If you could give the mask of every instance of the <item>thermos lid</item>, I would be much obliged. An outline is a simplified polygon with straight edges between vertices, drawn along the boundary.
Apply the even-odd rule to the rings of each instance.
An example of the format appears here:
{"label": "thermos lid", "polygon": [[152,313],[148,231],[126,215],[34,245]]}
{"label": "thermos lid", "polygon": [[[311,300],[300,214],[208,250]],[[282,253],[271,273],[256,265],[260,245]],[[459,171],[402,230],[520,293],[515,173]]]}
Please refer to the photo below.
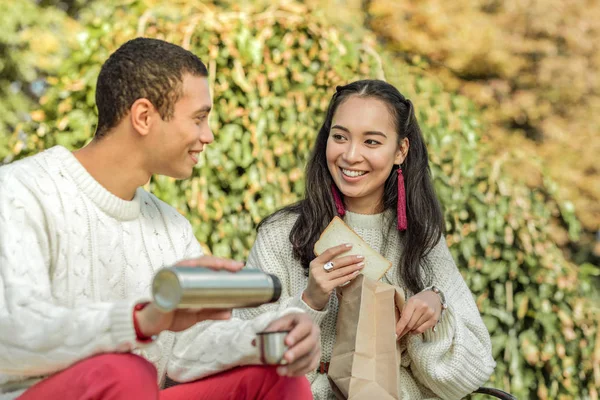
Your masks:
{"label": "thermos lid", "polygon": [[277,276],[272,274],[268,274],[268,275],[271,279],[273,283],[273,294],[271,299],[270,302],[275,302],[279,300],[282,290],[282,286],[280,281],[278,277]]}

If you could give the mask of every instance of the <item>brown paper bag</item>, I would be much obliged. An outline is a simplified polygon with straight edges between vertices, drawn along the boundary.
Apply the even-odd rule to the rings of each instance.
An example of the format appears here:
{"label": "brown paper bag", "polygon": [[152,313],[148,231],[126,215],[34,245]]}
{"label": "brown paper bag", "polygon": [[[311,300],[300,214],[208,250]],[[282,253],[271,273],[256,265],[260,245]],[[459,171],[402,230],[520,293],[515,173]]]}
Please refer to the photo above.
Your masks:
{"label": "brown paper bag", "polygon": [[348,286],[338,289],[339,305],[336,329],[336,339],[328,372],[330,383],[337,398],[350,400],[399,399],[399,375],[400,355],[395,337],[395,328],[399,313],[397,308],[402,309],[405,296],[401,289],[359,275]]}

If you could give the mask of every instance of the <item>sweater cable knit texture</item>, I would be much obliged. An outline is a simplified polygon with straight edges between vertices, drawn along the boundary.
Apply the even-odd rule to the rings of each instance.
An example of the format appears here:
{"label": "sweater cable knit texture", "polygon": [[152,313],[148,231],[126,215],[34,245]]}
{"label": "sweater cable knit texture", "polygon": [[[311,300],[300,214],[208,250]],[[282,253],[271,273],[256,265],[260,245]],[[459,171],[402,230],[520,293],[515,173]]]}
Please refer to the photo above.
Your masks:
{"label": "sweater cable knit texture", "polygon": [[[428,284],[437,286],[444,292],[449,306],[434,333],[431,329],[421,335],[405,335],[399,343],[402,353],[400,369],[402,400],[415,400],[439,398],[448,399],[460,399],[485,383],[494,370],[495,363],[492,357],[490,336],[481,318],[471,293],[459,272],[443,238],[425,259]],[[322,361],[329,361],[335,341],[335,332],[338,304],[336,295],[332,295],[326,308],[321,311],[312,310],[301,298],[308,281],[300,262],[294,258],[288,236],[297,217],[291,213],[276,217],[261,228],[247,262],[248,268],[259,268],[280,278],[283,286],[282,296],[277,304],[265,305],[257,309],[242,310],[241,317],[251,319],[262,313],[293,307],[302,308],[321,326]],[[407,295],[411,295],[398,278],[398,260],[402,250],[400,234],[395,228],[385,233],[382,228],[388,226],[389,218],[394,218],[390,212],[374,215],[364,215],[347,212],[344,219],[367,243],[394,264],[382,279],[383,282],[404,288]],[[314,372],[308,376],[316,400],[334,399],[327,376]]]}
{"label": "sweater cable knit texture", "polygon": [[[39,154],[0,168],[0,385],[24,380],[29,377],[42,377],[63,369],[84,358],[103,352],[124,352],[134,350],[145,357],[158,368],[159,385],[163,383],[167,368],[172,379],[191,380],[238,365],[259,363],[257,351],[251,344],[256,332],[262,330],[274,319],[293,310],[270,313],[252,321],[238,320],[212,324],[199,324],[181,335],[163,331],[157,341],[148,345],[141,345],[136,341],[132,318],[133,307],[136,303],[149,298],[151,280],[155,271],[183,259],[201,256],[202,252],[188,221],[173,208],[139,187],[132,201],[125,201],[111,194],[94,179],[67,149],[57,146]],[[0,399],[16,398],[18,391],[3,395]],[[193,352],[176,351],[192,347]]]}

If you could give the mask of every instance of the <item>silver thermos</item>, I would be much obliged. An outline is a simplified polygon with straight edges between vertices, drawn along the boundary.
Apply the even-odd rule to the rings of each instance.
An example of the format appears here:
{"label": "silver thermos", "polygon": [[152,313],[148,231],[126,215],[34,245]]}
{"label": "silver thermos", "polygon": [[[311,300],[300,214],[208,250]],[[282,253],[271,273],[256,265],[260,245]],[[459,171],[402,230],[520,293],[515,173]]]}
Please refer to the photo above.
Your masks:
{"label": "silver thermos", "polygon": [[202,267],[179,267],[175,266],[161,269],[155,274],[152,284],[152,294],[155,305],[163,311],[171,311],[178,308],[235,308],[254,307],[263,304],[277,301],[281,294],[281,283],[275,275],[268,274],[256,269],[243,269],[237,272],[231,272],[223,270],[214,270]]}

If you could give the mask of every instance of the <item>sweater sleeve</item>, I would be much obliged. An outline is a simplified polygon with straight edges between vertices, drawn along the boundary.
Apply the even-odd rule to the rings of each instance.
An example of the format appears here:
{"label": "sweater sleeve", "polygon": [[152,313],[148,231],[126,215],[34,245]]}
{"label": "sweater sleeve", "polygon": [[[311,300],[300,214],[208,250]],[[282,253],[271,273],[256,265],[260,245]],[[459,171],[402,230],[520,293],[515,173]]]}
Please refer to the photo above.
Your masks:
{"label": "sweater sleeve", "polygon": [[271,322],[288,314],[303,311],[293,308],[289,308],[276,312],[268,312],[249,320],[242,320],[236,317],[238,310],[234,310],[234,318],[227,321],[207,321],[199,323],[178,335],[168,364],[167,373],[170,378],[178,382],[188,382],[218,373],[237,366],[261,364],[258,349],[252,343],[257,333],[266,329]]}
{"label": "sweater sleeve", "polygon": [[259,229],[256,240],[251,250],[245,268],[256,268],[278,277],[281,281],[282,291],[278,302],[261,306],[256,308],[240,310],[240,316],[245,319],[253,318],[265,312],[281,310],[290,307],[295,307],[301,309],[309,315],[318,326],[329,311],[329,304],[322,310],[317,311],[306,304],[301,298],[306,285],[300,285],[301,289],[297,289],[299,281],[304,279],[304,270],[299,261],[294,258],[289,240],[289,234],[295,220],[289,216],[285,216],[267,224]]}
{"label": "sweater sleeve", "polygon": [[[264,330],[272,322],[288,314],[307,311],[301,305],[290,298],[283,304],[270,304],[255,308],[235,309],[233,313],[233,319],[228,321],[208,321],[200,323],[177,336],[172,356],[169,362],[167,373],[170,378],[179,382],[187,382],[198,379],[238,366],[244,365],[261,364],[257,348],[251,344],[256,337],[256,333]],[[256,255],[256,243],[250,254],[245,268],[254,268],[261,263]],[[285,284],[289,278],[281,276],[281,270],[277,274],[282,281],[282,298],[289,298],[286,294],[289,286]],[[257,240],[261,249],[265,249],[265,242],[272,238],[265,239],[262,229]]]}
{"label": "sweater sleeve", "polygon": [[0,171],[0,372],[11,375],[40,375],[59,371],[84,358],[100,352],[126,352],[137,346],[132,317],[134,301],[104,302],[74,306],[69,308],[58,305],[54,302],[51,290],[50,271],[53,262],[61,262],[61,257],[52,254],[50,249],[52,238],[49,234],[52,230],[39,199],[7,167]]}
{"label": "sweater sleeve", "polygon": [[411,359],[411,369],[415,377],[423,384],[428,387],[443,399],[458,399],[464,397],[486,382],[496,366],[492,356],[490,336],[482,320],[471,293],[459,272],[448,249],[443,236],[437,245],[425,259],[433,275],[431,284],[437,286],[444,293],[448,307],[434,332],[430,329],[422,335],[410,335],[407,340],[407,349]]}

